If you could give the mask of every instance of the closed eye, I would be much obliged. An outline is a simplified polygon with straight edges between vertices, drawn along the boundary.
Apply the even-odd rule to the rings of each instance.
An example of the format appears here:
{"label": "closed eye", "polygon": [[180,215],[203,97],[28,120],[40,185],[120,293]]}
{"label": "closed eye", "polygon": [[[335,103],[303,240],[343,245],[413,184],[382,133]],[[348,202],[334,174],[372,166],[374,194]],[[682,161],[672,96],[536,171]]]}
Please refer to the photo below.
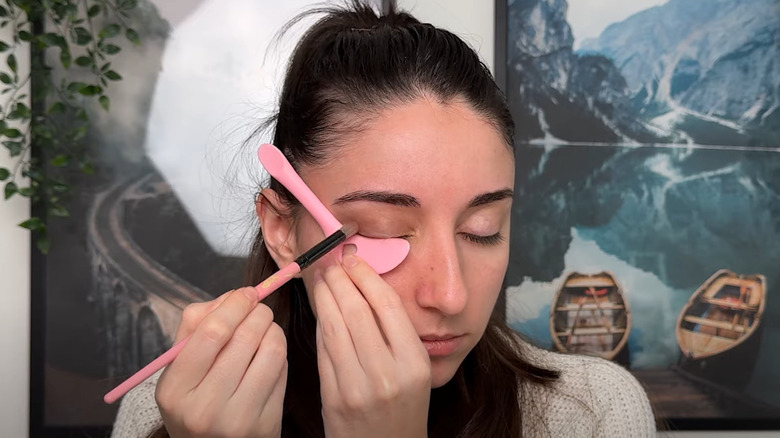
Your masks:
{"label": "closed eye", "polygon": [[411,237],[411,235],[407,235],[389,236],[384,236],[368,235],[361,233],[356,233],[359,235],[367,238],[376,239],[389,239],[396,238],[407,239]]}
{"label": "closed eye", "polygon": [[487,246],[494,246],[499,244],[504,241],[504,237],[499,233],[487,236],[484,236],[467,233],[461,233],[465,239],[471,242]]}

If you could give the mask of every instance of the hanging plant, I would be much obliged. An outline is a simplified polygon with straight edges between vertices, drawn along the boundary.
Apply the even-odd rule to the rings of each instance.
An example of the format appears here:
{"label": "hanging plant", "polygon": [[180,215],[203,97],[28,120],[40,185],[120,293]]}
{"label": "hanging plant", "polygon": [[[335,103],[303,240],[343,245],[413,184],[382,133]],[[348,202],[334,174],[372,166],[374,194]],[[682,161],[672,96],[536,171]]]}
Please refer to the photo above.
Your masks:
{"label": "hanging plant", "polygon": [[[0,180],[4,185],[4,200],[18,196],[30,198],[37,213],[18,225],[34,232],[37,248],[46,254],[51,246],[46,227],[50,218],[70,216],[64,203],[71,191],[71,187],[63,176],[74,171],[90,174],[94,171],[86,140],[90,124],[89,109],[97,102],[103,110],[110,111],[111,103],[106,91],[113,83],[123,79],[112,67],[111,59],[122,51],[118,38],[125,38],[136,45],[140,45],[139,35],[130,25],[130,14],[138,5],[137,0],[5,0],[0,3],[0,29],[10,28],[10,38],[0,38],[0,140],[11,157],[19,159],[11,168],[0,167]],[[18,61],[22,50],[30,52],[30,72],[22,73]],[[31,83],[30,96],[22,91]],[[54,63],[59,63],[63,69],[54,68]]]}

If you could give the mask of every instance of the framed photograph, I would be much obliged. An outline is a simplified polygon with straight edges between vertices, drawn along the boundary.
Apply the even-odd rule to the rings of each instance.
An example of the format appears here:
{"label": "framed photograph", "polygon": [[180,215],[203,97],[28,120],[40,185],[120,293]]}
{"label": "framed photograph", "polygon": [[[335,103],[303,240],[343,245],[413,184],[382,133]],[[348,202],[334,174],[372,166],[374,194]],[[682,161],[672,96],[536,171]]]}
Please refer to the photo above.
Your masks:
{"label": "framed photograph", "polygon": [[627,2],[620,0],[497,0],[496,5],[496,77],[507,96],[516,125],[516,193],[510,263],[506,283],[507,322],[541,346],[558,351],[596,355],[622,364],[645,386],[661,427],[669,429],[780,429],[780,233],[780,2],[769,0],[648,0]]}
{"label": "framed photograph", "polygon": [[31,380],[31,437],[108,436],[119,404],[105,405],[103,395],[170,347],[184,307],[190,303],[208,300],[242,284],[244,260],[256,230],[254,198],[264,174],[255,154],[258,144],[245,141],[272,112],[290,52],[306,25],[306,20],[282,35],[277,34],[290,19],[319,2],[311,0],[272,2],[248,0],[141,0],[135,12],[141,47],[127,43],[111,65],[124,79],[110,86],[111,111],[93,108],[89,136],[97,173],[70,177],[74,195],[69,203],[70,217],[49,222],[50,253],[44,257],[34,250]]}

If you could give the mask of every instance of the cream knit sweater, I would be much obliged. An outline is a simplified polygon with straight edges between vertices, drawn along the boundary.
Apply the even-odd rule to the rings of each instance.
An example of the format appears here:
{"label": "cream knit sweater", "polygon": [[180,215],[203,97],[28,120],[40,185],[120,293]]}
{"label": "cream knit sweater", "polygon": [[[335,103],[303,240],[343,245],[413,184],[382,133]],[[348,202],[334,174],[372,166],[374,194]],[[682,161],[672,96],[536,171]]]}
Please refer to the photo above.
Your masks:
{"label": "cream knit sweater", "polygon": [[[654,437],[656,432],[654,418],[646,393],[636,379],[621,366],[603,359],[578,355],[567,355],[548,352],[523,343],[524,355],[532,362],[545,368],[558,370],[562,373],[559,381],[549,389],[528,384],[523,387],[524,396],[523,411],[524,437],[605,437]],[[160,374],[159,372],[126,395],[122,401],[114,426],[112,438],[144,438],[161,425],[162,421],[154,397],[155,387]]]}

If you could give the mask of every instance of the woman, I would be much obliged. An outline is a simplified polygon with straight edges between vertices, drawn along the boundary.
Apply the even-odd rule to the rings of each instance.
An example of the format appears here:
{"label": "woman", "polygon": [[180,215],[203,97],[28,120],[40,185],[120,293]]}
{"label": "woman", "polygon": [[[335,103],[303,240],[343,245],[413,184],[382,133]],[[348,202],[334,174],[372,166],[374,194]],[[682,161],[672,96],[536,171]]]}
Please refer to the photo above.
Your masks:
{"label": "woman", "polygon": [[[455,35],[419,21],[392,6],[380,17],[371,8],[356,1],[348,9],[330,10],[300,40],[289,66],[275,122],[273,143],[283,150],[301,176],[341,222],[357,222],[361,234],[371,237],[402,237],[410,241],[410,254],[397,268],[379,277],[346,246],[342,263],[320,261],[261,303],[255,303],[251,287],[233,291],[209,303],[188,306],[176,338],[193,335],[187,346],[159,378],[155,377],[124,397],[113,436],[185,436],[386,437],[654,436],[653,416],[641,385],[623,368],[601,359],[544,352],[523,342],[506,326],[495,306],[508,263],[510,216],[514,183],[513,124],[504,97],[475,53]],[[255,285],[323,238],[315,221],[280,184],[273,180],[256,201],[260,228],[249,262],[248,284]]]}

